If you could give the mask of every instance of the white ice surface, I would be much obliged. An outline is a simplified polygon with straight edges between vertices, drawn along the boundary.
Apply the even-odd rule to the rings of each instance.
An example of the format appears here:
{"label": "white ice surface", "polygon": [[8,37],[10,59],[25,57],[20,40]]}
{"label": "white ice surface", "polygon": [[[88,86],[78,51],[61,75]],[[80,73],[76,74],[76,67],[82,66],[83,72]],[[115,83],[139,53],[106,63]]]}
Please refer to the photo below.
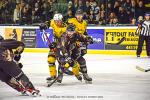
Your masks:
{"label": "white ice surface", "polygon": [[[93,84],[85,84],[84,80],[82,83],[77,80],[74,76],[64,76],[64,78],[62,84],[55,84],[51,87],[46,87],[46,79],[49,75],[49,73],[46,58],[47,60],[47,53],[24,53],[21,60],[24,65],[23,70],[27,75],[33,83],[37,89],[38,88],[41,91],[42,97],[30,97],[20,96],[20,93],[19,93],[12,89],[8,86],[1,82],[0,83],[0,100],[150,100],[150,72],[145,73],[143,72],[138,71],[135,67],[137,65],[142,66],[146,68],[150,68],[150,58],[143,57],[138,59],[136,57],[130,56],[123,56],[101,55],[86,55],[85,57],[87,61],[88,71],[89,75],[93,78]],[[93,98],[89,97],[91,96],[95,96]]]}

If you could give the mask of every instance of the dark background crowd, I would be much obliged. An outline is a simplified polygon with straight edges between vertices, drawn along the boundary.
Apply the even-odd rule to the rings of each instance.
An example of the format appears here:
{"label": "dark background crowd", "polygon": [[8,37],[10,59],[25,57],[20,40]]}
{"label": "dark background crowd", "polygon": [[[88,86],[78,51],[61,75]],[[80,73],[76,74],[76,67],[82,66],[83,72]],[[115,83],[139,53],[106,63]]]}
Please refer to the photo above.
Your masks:
{"label": "dark background crowd", "polygon": [[88,24],[95,25],[116,25],[123,24],[123,25],[127,24],[131,25],[135,25],[138,20],[144,16],[145,12],[150,11],[150,0],[0,0],[0,24],[3,25],[8,25],[12,24],[21,25],[32,25],[46,21],[52,19],[54,14],[57,13],[62,13],[65,21],[69,18],[75,17],[75,13],[77,9],[82,9],[84,13],[84,19],[87,20]]}

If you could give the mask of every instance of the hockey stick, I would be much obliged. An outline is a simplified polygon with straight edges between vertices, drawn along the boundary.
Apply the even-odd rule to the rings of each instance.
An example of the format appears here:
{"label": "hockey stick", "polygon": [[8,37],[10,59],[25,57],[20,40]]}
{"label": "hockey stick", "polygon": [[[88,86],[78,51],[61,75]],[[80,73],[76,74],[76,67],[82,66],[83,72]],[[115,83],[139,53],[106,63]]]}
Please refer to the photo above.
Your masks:
{"label": "hockey stick", "polygon": [[126,38],[124,37],[122,38],[121,39],[121,40],[116,43],[108,43],[106,44],[114,45],[118,45],[122,43]]}
{"label": "hockey stick", "polygon": [[[60,76],[66,72],[62,71],[62,73],[57,76],[51,83],[47,85],[47,87],[51,87],[59,78],[60,77],[62,77]],[[64,70],[68,70],[69,67],[68,67]],[[62,67],[61,68],[62,70]]]}
{"label": "hockey stick", "polygon": [[61,74],[59,74],[51,83],[47,85],[47,87],[51,87],[58,79],[63,73]]}
{"label": "hockey stick", "polygon": [[48,42],[48,45],[52,44],[51,43],[51,42],[48,36],[47,37],[47,33],[44,29],[43,31],[44,35],[45,35]]}
{"label": "hockey stick", "polygon": [[[64,71],[63,70],[61,75],[60,73],[50,84],[49,83],[47,87],[51,87],[58,79],[63,73],[64,75]],[[74,60],[76,60],[81,56],[79,56]],[[66,71],[70,66],[65,69]]]}
{"label": "hockey stick", "polygon": [[27,96],[31,96],[26,92],[28,92],[34,97],[40,96],[42,95],[38,93],[41,91],[36,92],[38,91],[33,91],[32,89],[28,89],[19,81],[14,77],[12,77],[8,72],[7,74],[13,78],[11,80],[13,81],[10,81],[11,84],[15,84],[16,85],[21,89],[23,90],[18,92],[20,92],[24,95]]}
{"label": "hockey stick", "polygon": [[143,72],[149,72],[150,70],[150,69],[145,69],[140,66],[136,66],[136,69]]}

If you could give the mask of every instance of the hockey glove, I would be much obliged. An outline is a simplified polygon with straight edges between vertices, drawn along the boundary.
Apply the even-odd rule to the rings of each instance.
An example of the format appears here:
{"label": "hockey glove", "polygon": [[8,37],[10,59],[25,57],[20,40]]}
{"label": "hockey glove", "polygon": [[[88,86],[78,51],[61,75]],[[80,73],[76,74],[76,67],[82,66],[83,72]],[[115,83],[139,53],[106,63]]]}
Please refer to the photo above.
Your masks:
{"label": "hockey glove", "polygon": [[18,62],[20,60],[21,56],[20,53],[19,55],[15,55],[14,60]]}
{"label": "hockey glove", "polygon": [[23,67],[22,63],[18,63],[18,67],[21,68]]}
{"label": "hockey glove", "polygon": [[42,31],[48,29],[47,25],[43,23],[39,25],[40,30]]}
{"label": "hockey glove", "polygon": [[74,65],[74,61],[75,60],[71,59],[71,57],[66,57],[65,59],[66,63],[68,63],[70,67],[73,67]]}
{"label": "hockey glove", "polygon": [[56,42],[52,42],[52,43],[48,45],[50,49],[52,49],[56,48],[56,44],[57,46]]}
{"label": "hockey glove", "polygon": [[93,44],[93,38],[89,36],[86,37],[88,43],[91,44]]}

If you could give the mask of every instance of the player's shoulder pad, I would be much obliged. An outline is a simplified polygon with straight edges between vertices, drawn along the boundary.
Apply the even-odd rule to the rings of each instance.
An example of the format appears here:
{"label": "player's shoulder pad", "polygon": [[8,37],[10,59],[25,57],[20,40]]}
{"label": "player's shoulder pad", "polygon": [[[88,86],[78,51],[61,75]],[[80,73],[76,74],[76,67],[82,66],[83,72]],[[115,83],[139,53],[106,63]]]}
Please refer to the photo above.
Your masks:
{"label": "player's shoulder pad", "polygon": [[53,18],[51,21],[50,19],[50,27],[53,27],[54,23],[54,22]]}
{"label": "player's shoulder pad", "polygon": [[84,25],[87,26],[88,25],[86,20],[83,20]]}
{"label": "player's shoulder pad", "polygon": [[70,18],[69,20],[68,18],[68,23],[72,23],[76,21],[76,18]]}

